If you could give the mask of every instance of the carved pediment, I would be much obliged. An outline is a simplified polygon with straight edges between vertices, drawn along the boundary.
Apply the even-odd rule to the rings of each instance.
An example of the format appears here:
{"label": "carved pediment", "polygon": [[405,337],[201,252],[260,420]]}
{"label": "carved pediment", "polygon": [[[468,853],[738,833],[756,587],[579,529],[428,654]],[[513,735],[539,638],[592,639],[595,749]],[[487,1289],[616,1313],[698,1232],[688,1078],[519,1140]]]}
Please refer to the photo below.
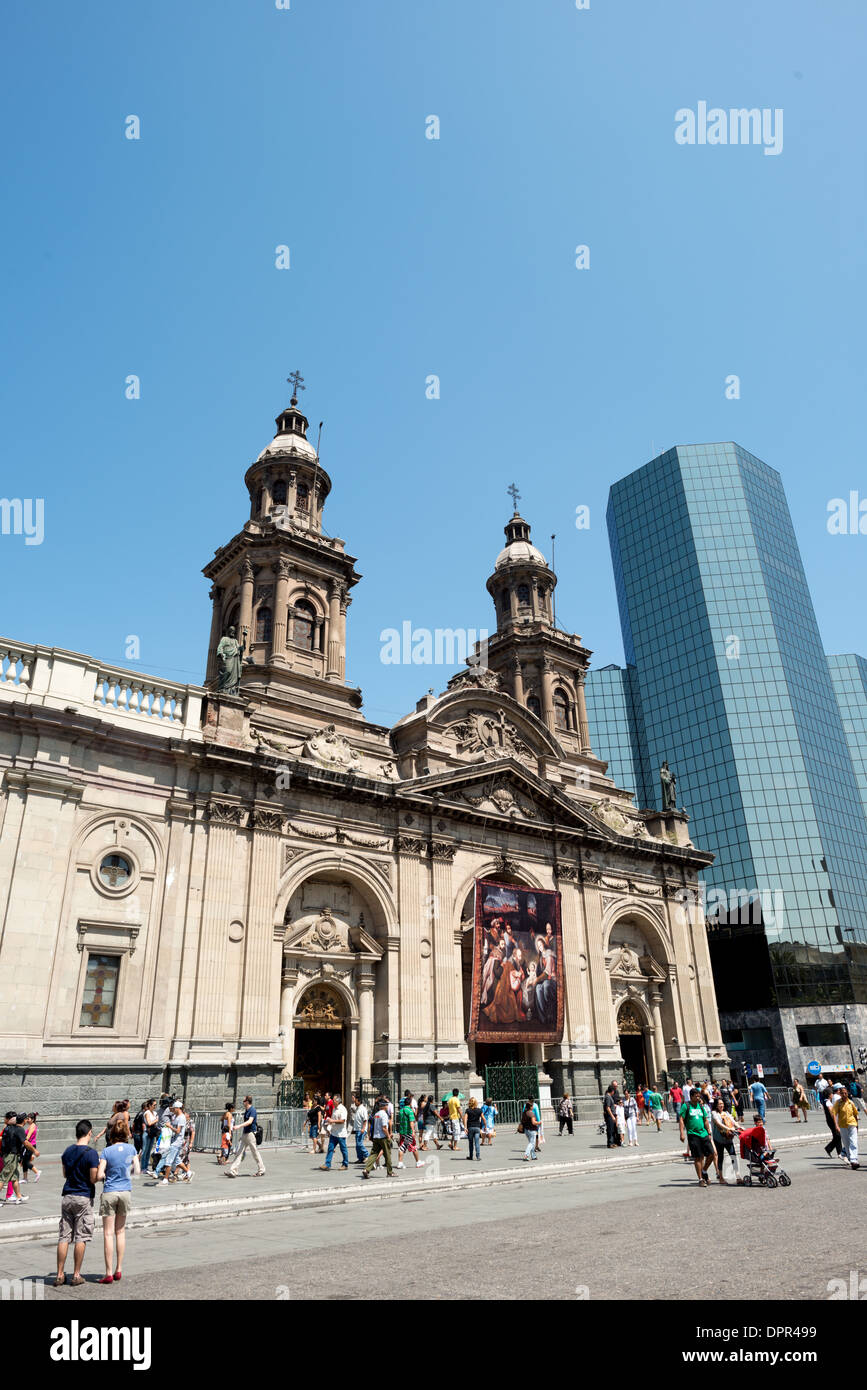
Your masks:
{"label": "carved pediment", "polygon": [[471,708],[460,718],[445,727],[445,735],[455,743],[457,756],[469,762],[490,762],[506,757],[512,757],[531,766],[535,766],[538,760],[538,754],[522,736],[520,731],[502,710],[494,711],[476,708]]}

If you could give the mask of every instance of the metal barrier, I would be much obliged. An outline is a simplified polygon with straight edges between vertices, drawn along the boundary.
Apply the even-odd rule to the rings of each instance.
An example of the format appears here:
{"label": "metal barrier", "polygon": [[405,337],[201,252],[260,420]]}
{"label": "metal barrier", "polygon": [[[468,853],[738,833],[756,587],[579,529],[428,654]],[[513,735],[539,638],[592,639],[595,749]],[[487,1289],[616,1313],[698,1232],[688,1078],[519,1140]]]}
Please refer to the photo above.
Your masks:
{"label": "metal barrier", "polygon": [[[302,1109],[276,1109],[269,1111],[258,1111],[258,1122],[263,1131],[262,1147],[280,1147],[299,1146],[306,1141],[302,1137],[302,1127],[306,1118],[306,1112]],[[200,1152],[220,1152],[221,1127],[223,1111],[215,1112],[190,1112],[196,1129],[193,1150]],[[235,1152],[240,1139],[240,1130],[236,1128],[233,1138],[233,1152]],[[239,1109],[235,1113],[237,1120],[241,1121],[243,1112]]]}

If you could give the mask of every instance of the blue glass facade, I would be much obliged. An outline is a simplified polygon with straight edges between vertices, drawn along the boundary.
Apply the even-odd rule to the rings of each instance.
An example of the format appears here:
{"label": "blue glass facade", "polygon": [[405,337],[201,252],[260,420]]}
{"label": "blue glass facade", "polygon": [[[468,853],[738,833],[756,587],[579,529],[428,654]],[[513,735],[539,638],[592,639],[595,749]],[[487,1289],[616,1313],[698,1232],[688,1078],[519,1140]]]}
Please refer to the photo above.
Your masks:
{"label": "blue glass facade", "polygon": [[[625,741],[613,742],[621,712],[608,719],[596,709],[604,672],[587,684],[597,754],[615,765],[633,766],[637,803],[659,806],[658,768],[665,757],[678,776],[677,799],[690,812],[693,842],[717,855],[706,884],[733,899],[751,893],[762,894],[764,932],[771,951],[777,1004],[867,997],[867,966],[857,963],[867,941],[867,824],[829,665],[825,657],[779,473],[734,443],[675,447],[614,485],[609,495],[608,526],[629,678],[623,677],[622,716],[630,726]],[[617,688],[610,673],[603,683]]]}
{"label": "blue glass facade", "polygon": [[828,656],[828,663],[853,766],[865,813],[867,816],[867,659],[855,654]]}
{"label": "blue glass facade", "polygon": [[634,668],[611,665],[587,672],[585,687],[591,748],[608,762],[607,774],[617,786],[632,792],[638,805],[647,804],[641,800],[642,780],[642,757],[641,722]]}

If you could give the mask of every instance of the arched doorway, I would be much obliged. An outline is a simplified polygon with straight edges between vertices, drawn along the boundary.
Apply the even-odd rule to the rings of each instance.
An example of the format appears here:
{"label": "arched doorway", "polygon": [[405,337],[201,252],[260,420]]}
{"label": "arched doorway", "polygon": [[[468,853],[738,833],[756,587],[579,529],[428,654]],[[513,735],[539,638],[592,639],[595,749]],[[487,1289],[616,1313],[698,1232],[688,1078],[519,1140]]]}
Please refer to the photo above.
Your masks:
{"label": "arched doorway", "polygon": [[346,1068],[346,1037],[344,1001],[336,990],[326,985],[317,984],[309,987],[300,998],[294,1022],[295,1052],[293,1075],[303,1077],[305,1092],[315,1093],[334,1092],[343,1093]]}
{"label": "arched doorway", "polygon": [[617,1018],[618,1040],[625,1069],[632,1074],[633,1085],[642,1085],[653,1079],[648,1064],[644,1033],[644,1023],[634,1003],[626,1001],[619,1008]]}

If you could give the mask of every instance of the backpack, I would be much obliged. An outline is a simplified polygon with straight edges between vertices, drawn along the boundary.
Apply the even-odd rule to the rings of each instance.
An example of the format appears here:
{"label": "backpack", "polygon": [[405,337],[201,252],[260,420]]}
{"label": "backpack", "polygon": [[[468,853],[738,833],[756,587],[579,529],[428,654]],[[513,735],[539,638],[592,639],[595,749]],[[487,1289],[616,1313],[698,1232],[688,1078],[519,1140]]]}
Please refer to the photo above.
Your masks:
{"label": "backpack", "polygon": [[132,1132],[135,1135],[142,1135],[144,1126],[144,1113],[141,1109],[135,1116],[133,1121]]}
{"label": "backpack", "polygon": [[262,1145],[263,1140],[263,1131],[261,1127],[257,1125],[255,1132],[255,1140],[257,1147]]}

